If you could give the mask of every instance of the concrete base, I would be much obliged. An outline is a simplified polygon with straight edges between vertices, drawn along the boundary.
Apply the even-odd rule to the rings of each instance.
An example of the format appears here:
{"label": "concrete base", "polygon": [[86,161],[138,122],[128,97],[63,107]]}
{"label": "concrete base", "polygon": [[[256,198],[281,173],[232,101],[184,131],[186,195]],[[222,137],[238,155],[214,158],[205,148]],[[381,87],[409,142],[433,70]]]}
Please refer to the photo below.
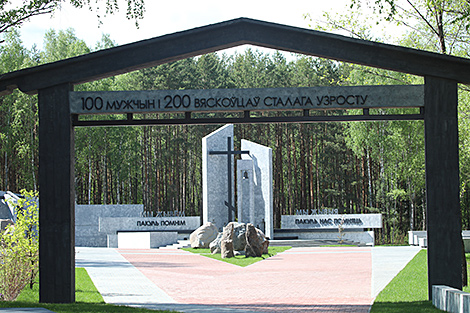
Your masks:
{"label": "concrete base", "polygon": [[441,310],[448,312],[459,313],[470,312],[470,294],[451,287],[440,285],[433,285],[432,288],[432,302],[435,307]]}
{"label": "concrete base", "polygon": [[[117,236],[117,248],[124,249],[146,249],[157,248],[177,243],[178,236],[178,232],[118,232]],[[112,235],[108,235],[108,247],[113,247],[115,244],[115,237]]]}
{"label": "concrete base", "polygon": [[90,247],[105,247],[109,246],[107,242],[108,241],[107,234],[99,231],[100,218],[107,217],[123,217],[127,218],[140,216],[143,210],[143,205],[139,204],[140,205],[75,205],[75,246]]}
{"label": "concrete base", "polygon": [[361,243],[367,245],[374,246],[375,242],[374,231],[343,231],[341,236],[338,231],[330,230],[332,231],[310,231],[282,230],[282,232],[275,232],[275,237],[296,237],[302,240],[342,240],[340,239]]}
{"label": "concrete base", "polygon": [[[425,231],[408,231],[409,237],[409,245],[419,246],[423,248],[427,248],[427,232]],[[464,244],[465,251],[466,253],[470,253],[470,231],[466,230],[467,231],[462,231],[462,237]]]}
{"label": "concrete base", "polygon": [[425,231],[408,231],[409,237],[409,245],[413,245],[418,246],[419,244],[419,239],[422,238],[426,238],[427,236],[427,232]]}

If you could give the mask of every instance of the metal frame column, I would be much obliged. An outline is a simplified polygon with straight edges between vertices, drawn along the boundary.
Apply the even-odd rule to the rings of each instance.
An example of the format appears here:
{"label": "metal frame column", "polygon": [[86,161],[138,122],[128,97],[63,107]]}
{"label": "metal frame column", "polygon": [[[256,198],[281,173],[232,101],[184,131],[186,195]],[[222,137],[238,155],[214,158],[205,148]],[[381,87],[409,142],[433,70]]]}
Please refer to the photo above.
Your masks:
{"label": "metal frame column", "polygon": [[39,223],[40,227],[39,250],[39,266],[40,284],[39,301],[50,303],[75,303],[75,240],[74,183],[74,133],[70,111],[69,98],[69,91],[73,91],[73,86],[69,84],[64,84],[44,89],[38,91],[39,103]]}
{"label": "metal frame column", "polygon": [[432,77],[425,77],[425,114],[426,178],[427,233],[428,255],[428,277],[429,299],[432,299],[432,285],[445,285],[460,289],[462,288],[462,278],[461,274],[462,264],[461,218],[459,196],[459,157],[457,107],[458,103],[457,88],[457,83],[450,80]]}

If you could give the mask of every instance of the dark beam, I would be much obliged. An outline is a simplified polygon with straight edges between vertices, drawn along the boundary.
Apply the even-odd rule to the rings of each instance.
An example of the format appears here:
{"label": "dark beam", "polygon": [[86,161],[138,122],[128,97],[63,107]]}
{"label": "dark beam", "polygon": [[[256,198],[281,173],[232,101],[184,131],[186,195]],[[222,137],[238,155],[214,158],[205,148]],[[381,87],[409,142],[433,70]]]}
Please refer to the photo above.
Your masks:
{"label": "dark beam", "polygon": [[424,114],[388,115],[336,115],[314,116],[297,116],[275,117],[248,117],[245,110],[244,117],[236,118],[184,118],[162,119],[136,119],[114,120],[74,120],[74,126],[79,127],[119,126],[140,126],[163,125],[200,125],[223,124],[240,124],[263,123],[301,123],[324,122],[366,121],[397,120],[424,120]]}
{"label": "dark beam", "polygon": [[332,59],[423,76],[427,75],[455,80],[462,83],[470,84],[470,60],[467,59],[363,40],[317,31],[243,18],[233,20],[176,33],[108,49],[69,59],[22,70],[0,76],[0,94],[6,94],[16,87],[27,93],[35,93],[40,89],[64,83],[78,84],[186,58],[245,44],[248,44]]}
{"label": "dark beam", "polygon": [[251,20],[244,38],[251,44],[258,46],[341,61],[422,76],[432,76],[450,79],[465,84],[470,84],[470,60],[467,59],[399,46],[369,41],[323,32]]}
{"label": "dark beam", "polygon": [[74,245],[75,241],[74,186],[74,135],[69,105],[69,92],[72,88],[68,83],[39,91],[39,209],[39,223],[40,227],[39,250],[39,269],[40,281],[39,286],[40,290],[39,297],[40,302],[51,303],[70,303],[75,302],[75,254]]}
{"label": "dark beam", "polygon": [[425,108],[424,112],[425,120],[426,171],[426,201],[427,211],[428,277],[429,299],[432,299],[432,285],[444,285],[460,289],[462,288],[462,254],[461,219],[459,197],[459,161],[458,138],[457,101],[457,82],[431,77],[425,77]]}

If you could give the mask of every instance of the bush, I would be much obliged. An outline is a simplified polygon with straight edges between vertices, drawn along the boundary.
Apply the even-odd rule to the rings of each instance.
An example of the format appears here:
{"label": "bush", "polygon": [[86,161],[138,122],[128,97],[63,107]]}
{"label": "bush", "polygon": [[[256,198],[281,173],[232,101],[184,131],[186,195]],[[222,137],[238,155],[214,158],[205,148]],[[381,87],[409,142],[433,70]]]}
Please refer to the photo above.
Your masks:
{"label": "bush", "polygon": [[31,289],[35,281],[35,278],[38,272],[39,246],[39,232],[38,217],[37,192],[28,192],[22,189],[21,193],[23,197],[15,204],[16,217],[17,215],[16,223],[7,227],[4,232],[0,233],[0,300],[9,301],[15,300],[24,287],[29,283]]}

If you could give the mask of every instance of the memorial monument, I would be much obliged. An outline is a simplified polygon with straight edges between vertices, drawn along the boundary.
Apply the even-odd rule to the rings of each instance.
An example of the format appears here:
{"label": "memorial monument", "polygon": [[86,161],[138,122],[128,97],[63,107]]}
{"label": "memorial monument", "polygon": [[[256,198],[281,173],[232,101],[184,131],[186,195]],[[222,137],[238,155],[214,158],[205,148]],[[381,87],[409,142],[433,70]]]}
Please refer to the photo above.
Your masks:
{"label": "memorial monument", "polygon": [[251,223],[257,228],[263,231],[268,238],[274,239],[273,218],[273,185],[272,162],[272,149],[250,141],[241,139],[241,149],[249,151],[248,155],[242,153],[242,159],[237,161],[237,176],[238,182],[237,186],[238,200],[238,221],[242,223]]}
{"label": "memorial monument", "polygon": [[[246,140],[241,141],[242,151],[233,151],[233,124],[228,124],[213,132],[202,139],[203,202],[203,223],[211,222],[220,230],[237,216],[239,222],[252,224],[263,231],[268,238],[273,238],[272,173],[272,149]],[[237,172],[238,214],[235,215],[234,154],[240,154],[243,158],[237,161]]]}

